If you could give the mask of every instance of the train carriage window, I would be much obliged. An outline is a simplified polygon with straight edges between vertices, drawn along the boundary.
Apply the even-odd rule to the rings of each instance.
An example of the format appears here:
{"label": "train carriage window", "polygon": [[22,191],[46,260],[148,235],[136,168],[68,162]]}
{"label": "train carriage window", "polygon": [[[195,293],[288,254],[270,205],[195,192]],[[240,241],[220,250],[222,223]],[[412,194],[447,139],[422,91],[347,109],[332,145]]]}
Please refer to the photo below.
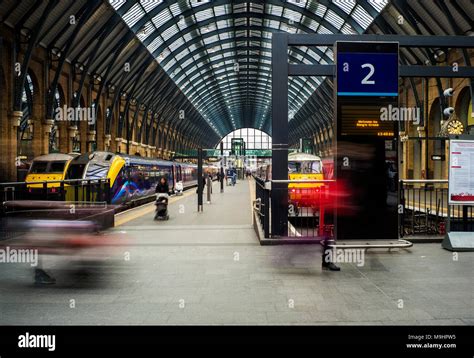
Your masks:
{"label": "train carriage window", "polygon": [[108,164],[98,163],[90,163],[88,167],[86,177],[90,179],[97,179],[106,178],[110,167],[109,166]]}
{"label": "train carriage window", "polygon": [[30,171],[30,173],[35,174],[37,174],[46,173],[47,171],[48,162],[38,161],[34,161],[32,164]]}
{"label": "train carriage window", "polygon": [[288,162],[288,167],[289,173],[292,173],[299,172],[300,169],[298,164],[300,163],[290,162]]}
{"label": "train carriage window", "polygon": [[312,164],[312,173],[321,173],[321,162],[319,161],[313,161]]}
{"label": "train carriage window", "polygon": [[321,173],[321,163],[318,161],[306,161],[304,162],[288,162],[288,167],[289,173],[311,174],[317,174]]}
{"label": "train carriage window", "polygon": [[72,180],[75,179],[82,179],[84,172],[85,168],[85,164],[71,164],[67,170],[66,179]]}
{"label": "train carriage window", "polygon": [[54,161],[50,163],[50,166],[48,172],[53,173],[63,173],[65,166],[66,161]]}

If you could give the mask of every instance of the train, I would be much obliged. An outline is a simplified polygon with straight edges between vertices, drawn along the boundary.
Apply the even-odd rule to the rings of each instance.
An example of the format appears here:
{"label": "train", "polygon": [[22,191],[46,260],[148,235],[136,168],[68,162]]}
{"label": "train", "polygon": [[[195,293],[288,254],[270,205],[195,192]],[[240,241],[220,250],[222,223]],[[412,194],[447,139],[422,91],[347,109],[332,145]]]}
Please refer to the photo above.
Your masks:
{"label": "train", "polygon": [[[59,181],[66,180],[66,192],[70,185],[67,180],[87,180],[110,179],[110,199],[112,204],[122,205],[131,203],[154,196],[156,185],[161,177],[166,177],[168,182],[170,192],[188,189],[197,185],[197,165],[172,161],[100,151],[95,151],[74,156],[66,154],[51,154],[35,158],[32,163],[26,179],[30,193],[34,194],[35,190],[43,190],[43,184],[28,184],[30,182],[47,181],[48,194],[54,194],[58,192]],[[215,165],[205,165],[202,172],[211,174],[215,179],[218,169]],[[48,182],[54,180],[58,182]]]}
{"label": "train", "polygon": [[[48,188],[53,194],[60,185],[60,181],[64,179],[70,163],[75,156],[70,154],[54,153],[36,157],[32,162],[26,176],[25,181],[27,183],[48,181]],[[28,184],[31,193],[36,189],[44,188],[42,183]]]}
{"label": "train", "polygon": [[[318,156],[305,153],[296,152],[288,154],[288,180],[322,180],[326,179],[325,174],[326,170],[323,164],[323,160]],[[288,186],[289,202],[297,207],[314,207],[317,203],[317,196],[316,194],[320,192],[323,183],[290,183]],[[271,163],[258,168],[255,174],[258,178],[266,182],[271,181]]]}

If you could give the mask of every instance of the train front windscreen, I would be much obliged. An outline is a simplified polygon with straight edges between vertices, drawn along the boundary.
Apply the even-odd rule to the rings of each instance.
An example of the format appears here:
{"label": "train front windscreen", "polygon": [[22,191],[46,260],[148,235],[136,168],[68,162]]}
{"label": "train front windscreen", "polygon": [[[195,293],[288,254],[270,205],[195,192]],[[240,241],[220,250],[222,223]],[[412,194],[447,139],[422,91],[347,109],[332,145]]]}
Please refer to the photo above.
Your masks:
{"label": "train front windscreen", "polygon": [[320,161],[290,161],[288,162],[289,172],[291,174],[320,174],[322,171],[322,166]]}

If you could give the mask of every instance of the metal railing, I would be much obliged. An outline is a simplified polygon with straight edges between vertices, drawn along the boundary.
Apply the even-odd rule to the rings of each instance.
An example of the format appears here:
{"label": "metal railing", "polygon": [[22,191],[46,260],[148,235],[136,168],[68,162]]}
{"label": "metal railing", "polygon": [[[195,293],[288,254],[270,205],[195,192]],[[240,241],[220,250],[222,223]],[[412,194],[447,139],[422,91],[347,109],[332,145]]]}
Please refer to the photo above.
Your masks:
{"label": "metal railing", "polygon": [[109,204],[111,200],[110,179],[79,179],[48,181],[20,182],[0,183],[0,202],[19,200],[34,200],[57,201],[84,202],[105,202]]}
{"label": "metal railing", "polygon": [[428,179],[424,180],[416,179],[404,179],[399,181],[399,202],[403,209],[399,211],[400,236],[411,235],[442,235],[446,233],[446,227],[449,215],[452,230],[463,231],[474,231],[474,214],[472,206],[453,205],[449,208],[448,180],[442,180]]}
{"label": "metal railing", "polygon": [[[462,231],[474,231],[474,211],[472,206],[448,205],[448,180],[436,180],[432,179],[422,180],[414,179],[412,180],[399,180],[399,228],[400,238],[409,235],[442,235],[446,233],[448,217],[449,216],[451,230]],[[299,238],[334,237],[334,206],[330,202],[335,200],[331,194],[335,180],[272,180],[271,183],[303,184],[321,184],[316,191],[314,187],[305,188],[289,185],[288,194],[289,209],[288,214],[288,237]],[[271,237],[271,191],[263,180],[256,178],[256,200],[254,204],[254,208],[264,229],[266,238]],[[404,242],[400,245],[409,245]]]}
{"label": "metal railing", "polygon": [[[310,239],[319,238],[330,238],[334,237],[334,209],[335,205],[332,205],[335,198],[331,194],[335,180],[272,180],[271,183],[284,183],[288,184],[288,201],[289,205],[288,214],[288,228],[287,237],[292,238]],[[315,184],[309,187],[303,187],[304,184]]]}
{"label": "metal railing", "polygon": [[253,208],[257,215],[259,221],[264,233],[265,238],[271,238],[271,190],[267,185],[273,183],[302,184],[320,184],[320,186],[313,186],[309,188],[300,187],[284,189],[288,194],[288,225],[287,238],[291,238],[312,239],[320,237],[330,238],[334,236],[333,214],[332,209],[326,211],[326,206],[335,207],[327,204],[332,199],[330,195],[330,187],[336,180],[273,180],[266,182],[255,176],[256,188],[256,198]]}
{"label": "metal railing", "polygon": [[258,219],[263,229],[265,239],[270,237],[270,192],[265,186],[265,182],[259,178],[255,178],[256,186],[256,199],[254,203],[254,210],[257,214]]}

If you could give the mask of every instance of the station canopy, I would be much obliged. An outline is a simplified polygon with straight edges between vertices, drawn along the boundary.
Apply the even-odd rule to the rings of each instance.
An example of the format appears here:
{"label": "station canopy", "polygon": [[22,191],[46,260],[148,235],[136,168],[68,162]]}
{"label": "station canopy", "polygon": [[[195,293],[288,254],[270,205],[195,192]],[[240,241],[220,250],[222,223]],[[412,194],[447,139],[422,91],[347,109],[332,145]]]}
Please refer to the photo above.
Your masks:
{"label": "station canopy", "polygon": [[[141,1],[109,0],[112,6],[210,125],[221,137],[238,128],[251,127],[271,133],[271,39],[274,32],[331,34],[335,33],[350,34],[362,34],[387,4],[386,0],[361,1],[333,0],[244,1],[200,0],[174,1]],[[289,99],[290,119],[294,116],[324,79],[294,77],[289,80]],[[289,50],[289,63],[320,64],[332,63],[333,58],[332,49],[327,47],[300,47]]]}
{"label": "station canopy", "polygon": [[[151,127],[168,126],[183,134],[189,134],[205,148],[212,148],[229,133],[241,128],[255,128],[271,134],[271,39],[273,33],[284,32],[295,34],[375,34],[426,35],[473,35],[472,0],[443,1],[439,0],[275,0],[254,1],[232,0],[58,0],[41,1],[33,0],[3,0],[0,9],[2,21],[16,31],[22,44],[32,38],[49,53],[52,65],[64,58],[73,65],[76,74],[88,74],[99,87],[104,85],[111,98],[121,95],[123,100],[148,115]],[[332,80],[326,77],[289,77],[289,141],[317,133],[331,133],[333,112]],[[332,47],[299,47],[289,47],[289,62],[295,64],[333,64]],[[400,59],[402,64],[434,65],[446,60],[445,49],[401,48]],[[109,111],[106,127],[118,122],[118,129],[122,128],[125,115],[114,118],[114,111]],[[71,26],[70,18],[73,13],[76,18],[75,26]],[[124,73],[124,68],[128,63],[131,70]],[[58,88],[50,88],[48,93],[54,93]]]}

